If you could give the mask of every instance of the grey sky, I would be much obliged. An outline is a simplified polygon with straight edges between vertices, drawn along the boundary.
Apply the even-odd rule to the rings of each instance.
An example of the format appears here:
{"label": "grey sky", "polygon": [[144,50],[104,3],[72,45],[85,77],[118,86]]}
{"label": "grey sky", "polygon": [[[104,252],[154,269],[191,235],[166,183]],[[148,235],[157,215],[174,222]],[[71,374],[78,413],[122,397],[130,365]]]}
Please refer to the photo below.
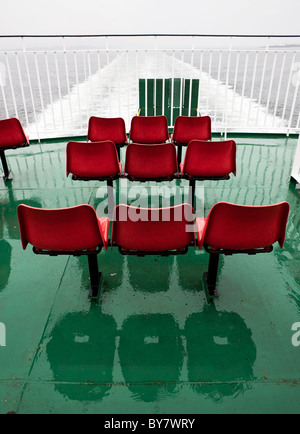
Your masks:
{"label": "grey sky", "polygon": [[4,35],[19,34],[116,34],[145,33],[183,33],[210,34],[214,33],[227,34],[300,34],[299,20],[300,6],[300,0],[180,0],[88,0],[1,0],[0,34]]}

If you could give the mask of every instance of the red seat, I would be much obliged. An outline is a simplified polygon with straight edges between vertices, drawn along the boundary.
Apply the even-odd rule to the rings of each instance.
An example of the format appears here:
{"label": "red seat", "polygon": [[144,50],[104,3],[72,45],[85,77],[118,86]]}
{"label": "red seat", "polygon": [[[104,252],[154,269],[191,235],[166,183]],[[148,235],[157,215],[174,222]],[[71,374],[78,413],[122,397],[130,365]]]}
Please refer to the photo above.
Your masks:
{"label": "red seat", "polygon": [[177,145],[186,146],[193,140],[198,140],[207,141],[212,139],[211,122],[211,118],[208,116],[200,117],[178,116],[175,121],[174,128],[171,140]]}
{"label": "red seat", "polygon": [[121,118],[109,118],[95,117],[91,117],[89,121],[88,132],[88,141],[95,142],[100,142],[109,140],[113,142],[117,146],[123,146],[127,143],[127,139],[125,121]]}
{"label": "red seat", "polygon": [[180,164],[181,177],[190,180],[190,202],[195,209],[195,198],[196,180],[226,180],[230,179],[230,173],[233,173],[236,177],[236,144],[233,140],[225,141],[218,141],[210,142],[206,141],[192,140],[189,144],[187,149],[184,163]]}
{"label": "red seat", "polygon": [[117,178],[122,175],[122,162],[120,164],[115,145],[112,141],[107,141],[91,143],[79,142],[69,142],[67,145],[67,177],[70,173],[73,175],[73,179],[96,180],[104,180]]}
{"label": "red seat", "polygon": [[113,185],[113,180],[120,178],[122,175],[122,165],[119,161],[117,150],[115,144],[111,141],[89,143],[83,142],[69,142],[67,146],[67,177],[71,172],[74,180],[92,181],[91,180],[107,181],[108,201],[108,212],[111,216],[115,207]]}
{"label": "red seat", "polygon": [[112,235],[112,246],[117,245],[123,254],[149,255],[154,254],[160,254],[164,255],[173,254],[182,254],[187,252],[188,246],[193,245],[195,241],[194,232],[194,216],[192,207],[188,204],[179,205],[179,206],[157,209],[138,208],[126,205],[121,205],[117,206],[114,213]]}
{"label": "red seat", "polygon": [[182,177],[186,177],[189,179],[228,179],[231,172],[236,176],[236,144],[233,140],[225,141],[216,141],[212,142],[193,140],[189,144],[187,150],[184,163],[180,165]]}
{"label": "red seat", "polygon": [[180,166],[182,159],[182,147],[187,145],[193,140],[208,141],[212,139],[211,122],[211,118],[208,116],[201,117],[191,116],[178,116],[175,121],[173,132],[171,137],[171,141],[178,147],[178,163]]}
{"label": "red seat", "polygon": [[87,140],[93,142],[112,141],[116,146],[119,159],[120,159],[120,148],[124,146],[128,143],[128,139],[126,133],[126,127],[125,122],[123,118],[111,118],[95,117],[91,117],[89,121],[88,129],[88,133]]}
{"label": "red seat", "polygon": [[237,253],[257,254],[258,253],[271,252],[274,244],[278,241],[281,248],[283,248],[289,211],[289,204],[285,202],[267,206],[252,206],[236,205],[224,202],[220,202],[213,207],[206,219],[198,218],[196,221],[198,236],[198,245],[201,250],[203,245],[210,254],[210,261],[207,279],[208,287],[210,295],[214,297],[216,285],[219,254],[229,255]]}
{"label": "red seat", "polygon": [[58,255],[72,255],[76,256],[87,255],[89,260],[91,283],[91,288],[90,297],[96,297],[98,294],[100,279],[97,260],[97,255],[101,250],[103,246],[107,251],[108,243],[108,232],[110,223],[108,218],[98,219],[96,212],[90,205],[82,205],[70,208],[50,210],[30,207],[22,204],[18,206],[17,210],[23,249],[25,250],[28,244],[33,245],[35,253],[53,256]]}
{"label": "red seat", "polygon": [[134,180],[158,180],[167,179],[172,180],[178,171],[176,151],[175,145],[171,143],[159,144],[137,144],[133,143],[128,145],[126,152],[125,169],[125,173],[127,173],[129,179]]}
{"label": "red seat", "polygon": [[5,155],[5,151],[9,149],[15,149],[29,146],[29,138],[25,134],[21,124],[18,119],[12,118],[13,119],[1,120],[0,123],[0,154],[4,172],[4,178],[8,181],[10,173],[8,168],[6,159]]}
{"label": "red seat", "polygon": [[130,135],[130,140],[135,143],[146,144],[155,144],[164,143],[169,140],[168,119],[164,116],[136,116],[132,118],[131,124]]}

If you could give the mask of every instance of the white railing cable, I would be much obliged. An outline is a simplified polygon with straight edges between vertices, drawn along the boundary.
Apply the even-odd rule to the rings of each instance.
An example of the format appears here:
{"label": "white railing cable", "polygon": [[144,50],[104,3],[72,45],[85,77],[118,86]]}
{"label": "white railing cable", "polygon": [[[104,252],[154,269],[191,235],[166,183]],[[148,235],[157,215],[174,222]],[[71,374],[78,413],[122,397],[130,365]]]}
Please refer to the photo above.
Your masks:
{"label": "white railing cable", "polygon": [[29,118],[27,108],[25,95],[23,82],[20,65],[19,60],[19,55],[16,51],[16,61],[18,74],[21,92],[24,109],[25,117],[26,121],[26,125],[28,128],[29,124]]}
{"label": "white railing cable", "polygon": [[288,98],[292,81],[294,69],[295,60],[296,58],[296,52],[294,52],[291,63],[290,67],[290,71],[288,81],[287,88],[285,96],[283,111],[282,116],[282,121],[284,121],[285,116],[287,108]]}
{"label": "white railing cable", "polygon": [[252,106],[253,99],[255,86],[256,78],[257,71],[258,59],[259,52],[257,50],[255,56],[254,68],[253,72],[251,90],[250,99],[248,112],[247,121],[247,127],[248,127],[250,123],[250,119]]}
{"label": "white railing cable", "polygon": [[80,91],[79,83],[78,68],[77,56],[77,52],[75,49],[73,54],[74,56],[74,62],[75,76],[77,91],[77,99],[79,114],[80,129],[84,129],[83,128],[82,109]]}
{"label": "white railing cable", "polygon": [[289,122],[288,124],[287,135],[291,134],[290,133],[292,122],[293,117],[296,105],[296,101],[298,96],[299,87],[300,83],[300,78],[298,73],[296,84],[296,88],[294,94],[291,111]]}
{"label": "white railing cable", "polygon": [[17,118],[19,117],[16,100],[15,90],[13,84],[12,80],[12,76],[11,72],[10,65],[8,57],[8,53],[5,53],[6,64],[8,75],[11,91],[13,103],[14,107],[15,115]]}
{"label": "white railing cable", "polygon": [[191,72],[190,80],[189,97],[189,107],[188,116],[191,116],[192,103],[192,99],[193,81],[193,76],[192,71],[194,68],[194,38],[193,40],[192,48],[191,59],[191,67],[192,65]]}
{"label": "white railing cable", "polygon": [[48,87],[49,95],[50,99],[51,113],[52,111],[53,127],[55,131],[56,129],[56,122],[55,117],[54,106],[53,101],[54,103],[53,96],[51,82],[49,66],[48,53],[49,52],[45,52],[45,59],[46,71]]}
{"label": "white railing cable", "polygon": [[35,123],[37,138],[39,142],[40,140],[40,134],[37,121],[37,116],[35,102],[31,80],[31,75],[29,70],[29,66],[27,56],[25,44],[25,40],[23,38],[23,50],[25,62],[25,66],[27,74],[28,81],[30,94],[31,98],[32,105]]}
{"label": "white railing cable", "polygon": [[224,139],[227,140],[227,136],[228,130],[227,132],[228,122],[228,95],[229,79],[229,75],[231,62],[232,54],[232,37],[230,40],[229,48],[229,52],[227,66],[225,90],[225,101],[223,113],[222,123],[224,127]]}
{"label": "white railing cable", "polygon": [[69,105],[70,117],[72,127],[73,125],[73,120],[72,107],[70,91],[70,82],[69,77],[70,77],[68,65],[67,56],[67,52],[65,42],[65,38],[63,38],[63,42],[64,58],[65,70],[66,76],[66,80],[68,92]]}
{"label": "white railing cable", "polygon": [[58,63],[57,56],[57,52],[54,52],[55,65],[56,73],[57,86],[59,95],[59,99],[61,114],[62,128],[65,129],[64,113],[63,109],[62,100],[61,86],[60,79]]}
{"label": "white railing cable", "polygon": [[234,81],[233,90],[232,104],[231,115],[231,122],[233,122],[234,114],[235,101],[237,92],[237,85],[239,69],[240,59],[240,51],[238,51],[237,54],[236,64]]}
{"label": "white railing cable", "polygon": [[[279,103],[279,98],[281,93],[283,77],[284,70],[286,62],[287,53],[285,50],[283,57],[280,74],[278,86],[277,91],[276,100],[274,109],[274,113],[273,118],[272,127],[274,127],[275,120]],[[300,110],[299,113],[300,115]]]}
{"label": "white railing cable", "polygon": [[278,51],[275,51],[275,55],[274,57],[272,70],[271,74],[271,78],[269,84],[269,89],[267,101],[265,118],[264,121],[264,127],[266,127],[268,112],[269,114],[269,109],[271,97],[272,88],[273,88],[274,79],[275,71],[278,55]]}
{"label": "white railing cable", "polygon": [[34,59],[37,77],[38,86],[40,99],[42,113],[45,130],[47,130],[47,125],[45,115],[45,110],[43,98],[43,94],[42,90],[40,74],[37,57],[37,53],[35,51],[34,55]]}
{"label": "white railing cable", "polygon": [[266,70],[267,66],[269,51],[269,46],[267,45],[264,58],[262,75],[261,78],[260,90],[259,92],[258,105],[257,112],[256,123],[258,126],[259,122],[260,110],[259,110],[261,103],[262,95],[264,87],[265,77]]}

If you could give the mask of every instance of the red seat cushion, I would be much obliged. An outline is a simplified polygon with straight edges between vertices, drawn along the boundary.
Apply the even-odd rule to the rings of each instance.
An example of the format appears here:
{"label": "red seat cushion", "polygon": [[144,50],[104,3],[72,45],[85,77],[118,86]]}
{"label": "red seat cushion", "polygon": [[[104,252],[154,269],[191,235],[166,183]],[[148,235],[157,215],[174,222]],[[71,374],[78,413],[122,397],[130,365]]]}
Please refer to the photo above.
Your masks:
{"label": "red seat cushion", "polygon": [[193,140],[189,144],[187,150],[183,167],[182,168],[182,174],[185,174],[190,177],[219,177],[226,176],[233,172],[236,176],[236,144],[233,140],[225,141],[215,141],[209,142],[205,141]]}
{"label": "red seat cushion", "polygon": [[76,177],[96,178],[107,177],[113,177],[118,174],[122,175],[122,166],[120,166],[116,148],[113,142],[109,141],[102,142],[89,143],[83,142],[69,142],[67,146],[67,176],[71,173]]}
{"label": "red seat cushion", "polygon": [[166,178],[171,177],[178,172],[176,149],[174,145],[170,143],[164,144],[155,144],[151,145],[143,144],[129,144],[126,153],[125,172],[133,178],[146,179]]}
{"label": "red seat cushion", "polygon": [[179,144],[188,144],[192,140],[211,140],[212,136],[211,127],[211,119],[209,116],[199,117],[178,116],[175,121],[173,133],[172,138],[173,141]]}
{"label": "red seat cushion", "polygon": [[207,219],[197,219],[196,223],[198,234],[198,243],[200,250],[204,243],[213,248],[219,249],[238,250],[247,250],[263,248],[271,246],[278,241],[282,248],[285,240],[286,227],[289,213],[289,204],[285,202],[273,205],[263,206],[248,206],[231,204],[224,202],[220,202],[213,207],[210,212]]}
{"label": "red seat cushion", "polygon": [[125,121],[121,118],[109,118],[95,117],[91,117],[89,121],[88,132],[88,140],[94,142],[105,141],[109,140],[113,142],[117,145],[127,142],[127,139]]}
{"label": "red seat cushion", "polygon": [[103,219],[99,220],[95,211],[90,205],[82,205],[70,208],[52,210],[35,208],[24,205],[19,205],[18,210],[18,215],[23,249],[25,250],[28,244],[32,245],[38,250],[44,251],[65,252],[84,251],[88,250],[92,251],[103,245],[107,250],[108,242],[108,235],[109,219]]}
{"label": "red seat cushion", "polygon": [[194,217],[192,207],[188,204],[185,204],[169,208],[155,209],[138,208],[125,205],[119,205],[114,212],[113,225],[112,241],[125,250],[143,252],[160,252],[184,249],[194,241]]}
{"label": "red seat cushion", "polygon": [[168,121],[165,116],[136,116],[132,118],[130,134],[130,140],[135,143],[150,144],[154,144],[163,143],[169,140]]}

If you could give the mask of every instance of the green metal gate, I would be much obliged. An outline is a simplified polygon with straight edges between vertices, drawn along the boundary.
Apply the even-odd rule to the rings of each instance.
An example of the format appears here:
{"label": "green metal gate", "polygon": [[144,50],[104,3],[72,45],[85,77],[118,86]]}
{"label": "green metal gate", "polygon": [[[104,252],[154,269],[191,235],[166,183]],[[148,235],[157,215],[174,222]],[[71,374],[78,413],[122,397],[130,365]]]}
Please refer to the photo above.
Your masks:
{"label": "green metal gate", "polygon": [[139,106],[141,116],[153,116],[164,115],[167,117],[169,126],[172,126],[179,115],[188,116],[198,116],[199,79],[192,79],[170,78],[168,79],[139,79]]}

